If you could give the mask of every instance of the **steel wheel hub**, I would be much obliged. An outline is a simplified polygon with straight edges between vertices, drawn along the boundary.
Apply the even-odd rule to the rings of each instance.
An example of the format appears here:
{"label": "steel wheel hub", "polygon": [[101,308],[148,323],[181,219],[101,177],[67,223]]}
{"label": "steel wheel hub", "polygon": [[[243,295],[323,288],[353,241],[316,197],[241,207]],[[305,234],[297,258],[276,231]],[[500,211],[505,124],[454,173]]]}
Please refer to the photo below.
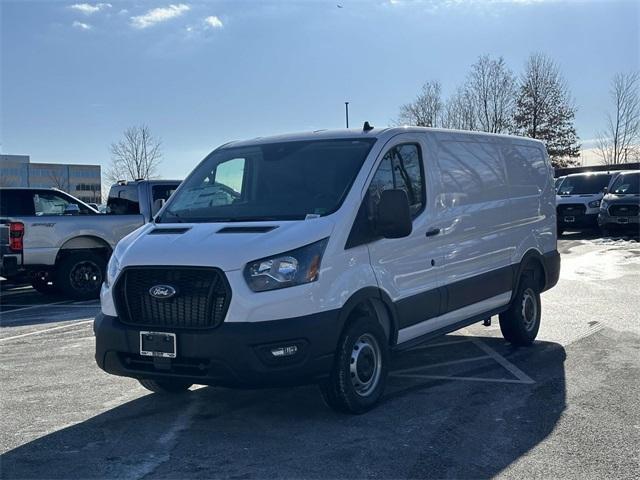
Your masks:
{"label": "steel wheel hub", "polygon": [[528,331],[532,331],[535,327],[537,321],[538,311],[538,305],[536,300],[535,293],[531,288],[527,288],[523,293],[522,305],[522,309],[521,311],[525,329]]}
{"label": "steel wheel hub", "polygon": [[350,375],[352,384],[357,394],[361,396],[367,396],[375,389],[379,382],[381,370],[381,352],[377,340],[371,334],[362,334],[355,343],[351,352],[350,367]]}

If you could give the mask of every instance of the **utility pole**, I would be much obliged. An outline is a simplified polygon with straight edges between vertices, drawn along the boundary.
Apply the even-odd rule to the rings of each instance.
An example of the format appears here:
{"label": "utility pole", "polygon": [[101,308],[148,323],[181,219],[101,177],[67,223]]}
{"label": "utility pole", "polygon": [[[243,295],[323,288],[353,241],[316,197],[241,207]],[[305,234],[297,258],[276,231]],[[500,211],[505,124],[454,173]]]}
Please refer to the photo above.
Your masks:
{"label": "utility pole", "polygon": [[349,127],[349,112],[348,105],[349,107],[349,102],[345,102],[345,107],[346,125],[347,130]]}

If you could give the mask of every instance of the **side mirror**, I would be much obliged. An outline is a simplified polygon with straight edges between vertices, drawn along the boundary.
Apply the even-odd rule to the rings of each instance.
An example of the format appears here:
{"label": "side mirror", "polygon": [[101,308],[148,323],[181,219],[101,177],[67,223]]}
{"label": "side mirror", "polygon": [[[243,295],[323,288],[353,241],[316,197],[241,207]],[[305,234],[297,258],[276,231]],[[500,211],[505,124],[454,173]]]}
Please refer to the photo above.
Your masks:
{"label": "side mirror", "polygon": [[150,216],[154,217],[160,210],[164,205],[165,203],[165,199],[161,198],[154,200],[154,202],[152,208],[152,215]]}
{"label": "side mirror", "polygon": [[64,210],[64,215],[79,215],[80,213],[80,209],[78,205],[70,203],[71,204],[67,204]]}
{"label": "side mirror", "polygon": [[608,187],[605,186],[602,191],[602,192],[605,196],[608,192]]}
{"label": "side mirror", "polygon": [[382,192],[378,206],[375,224],[376,233],[386,238],[402,238],[411,234],[412,230],[412,221],[409,202],[406,192],[400,189],[391,189]]}

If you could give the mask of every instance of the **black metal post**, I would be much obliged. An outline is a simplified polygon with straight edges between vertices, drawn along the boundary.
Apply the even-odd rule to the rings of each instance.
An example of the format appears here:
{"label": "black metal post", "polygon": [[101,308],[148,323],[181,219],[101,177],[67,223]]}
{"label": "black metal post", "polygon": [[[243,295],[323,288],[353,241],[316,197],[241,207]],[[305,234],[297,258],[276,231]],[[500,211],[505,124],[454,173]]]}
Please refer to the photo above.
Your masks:
{"label": "black metal post", "polygon": [[349,126],[349,112],[348,108],[349,102],[345,102],[345,107],[346,123],[346,127],[348,130]]}

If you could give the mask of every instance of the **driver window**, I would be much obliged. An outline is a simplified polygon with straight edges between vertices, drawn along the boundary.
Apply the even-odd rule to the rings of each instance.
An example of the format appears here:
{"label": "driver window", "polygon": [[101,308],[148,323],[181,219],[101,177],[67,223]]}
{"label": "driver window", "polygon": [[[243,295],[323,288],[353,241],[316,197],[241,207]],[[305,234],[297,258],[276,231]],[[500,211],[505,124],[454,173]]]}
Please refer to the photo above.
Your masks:
{"label": "driver window", "polygon": [[421,157],[419,147],[414,144],[404,144],[392,148],[384,156],[369,186],[370,216],[374,216],[382,191],[390,189],[401,189],[405,191],[409,200],[411,212],[414,218],[421,212],[424,206],[424,175],[421,166]]}

